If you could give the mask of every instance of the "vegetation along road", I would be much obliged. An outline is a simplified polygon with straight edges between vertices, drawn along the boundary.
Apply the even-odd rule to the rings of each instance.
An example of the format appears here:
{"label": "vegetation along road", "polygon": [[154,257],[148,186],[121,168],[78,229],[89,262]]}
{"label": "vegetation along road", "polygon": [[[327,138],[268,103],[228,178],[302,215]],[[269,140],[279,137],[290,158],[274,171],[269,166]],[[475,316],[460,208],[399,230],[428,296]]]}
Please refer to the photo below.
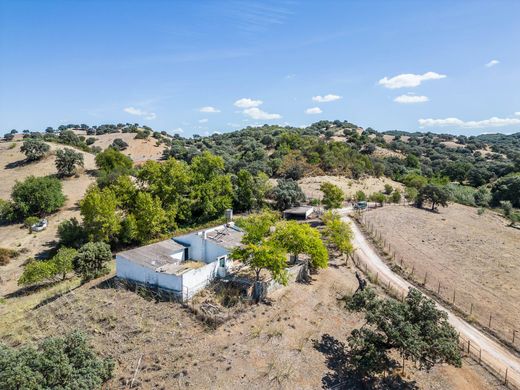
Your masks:
{"label": "vegetation along road", "polygon": [[[448,313],[450,323],[459,331],[462,338],[470,341],[471,346],[482,350],[482,361],[487,364],[492,366],[493,369],[505,376],[505,370],[508,368],[507,376],[511,382],[520,383],[520,358],[509,351],[506,347],[495,341],[478,329],[468,323],[443,306],[437,303],[440,308]],[[346,215],[347,209],[340,209],[344,220],[351,223],[352,228],[354,235],[353,243],[356,249],[357,256],[367,265],[369,270],[374,273],[378,272],[378,279],[386,285],[389,283],[392,288],[396,289],[400,292],[407,293],[408,289],[413,286],[399,275],[395,274],[374,250],[365,238],[360,230],[352,220]]]}

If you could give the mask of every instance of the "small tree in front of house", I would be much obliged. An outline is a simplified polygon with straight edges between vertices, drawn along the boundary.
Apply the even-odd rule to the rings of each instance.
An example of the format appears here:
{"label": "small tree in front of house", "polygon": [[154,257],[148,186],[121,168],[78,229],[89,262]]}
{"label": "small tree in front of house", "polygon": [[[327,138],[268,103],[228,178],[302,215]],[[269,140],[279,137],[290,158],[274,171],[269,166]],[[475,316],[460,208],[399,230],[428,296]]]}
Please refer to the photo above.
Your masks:
{"label": "small tree in front of house", "polygon": [[82,246],[78,251],[73,261],[74,271],[81,276],[83,283],[108,273],[109,271],[107,263],[111,261],[112,255],[109,245],[103,242],[89,242]]}
{"label": "small tree in front of house", "polygon": [[326,209],[340,208],[345,197],[343,191],[337,186],[333,184],[328,182],[321,183],[320,189],[324,194],[322,202]]}
{"label": "small tree in front of house", "polygon": [[56,162],[55,162],[58,173],[58,175],[63,176],[73,176],[77,170],[77,166],[84,166],[84,158],[82,153],[74,151],[73,149],[65,148],[57,151],[56,154]]}
{"label": "small tree in front of house", "polygon": [[341,220],[340,216],[336,213],[329,211],[323,215],[322,220],[325,225],[323,232],[324,237],[332,244],[335,249],[348,258],[353,254],[354,248],[352,243],[353,233],[349,223]]}

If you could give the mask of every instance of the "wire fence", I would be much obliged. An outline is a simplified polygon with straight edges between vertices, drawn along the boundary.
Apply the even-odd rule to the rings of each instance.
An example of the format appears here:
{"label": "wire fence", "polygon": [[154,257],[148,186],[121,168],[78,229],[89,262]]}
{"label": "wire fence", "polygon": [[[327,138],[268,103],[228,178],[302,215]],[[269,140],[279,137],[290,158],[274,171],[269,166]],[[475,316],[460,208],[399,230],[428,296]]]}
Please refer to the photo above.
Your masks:
{"label": "wire fence", "polygon": [[[509,389],[520,390],[520,373],[514,370],[510,367],[498,361],[492,354],[481,348],[463,335],[459,335],[459,345],[464,354],[485,368],[491,373]],[[402,301],[406,297],[402,287],[395,285],[393,281],[377,269],[356,252],[354,252],[352,259],[357,268],[364,272],[367,277],[372,283],[380,285],[391,296]],[[454,305],[442,295],[433,289],[428,289],[431,285],[428,281],[428,276],[426,276],[426,283],[418,283],[415,278],[412,284],[418,284],[421,288],[425,289],[437,298],[442,298],[441,300],[453,307]],[[410,268],[404,268],[405,263],[397,265],[392,252],[388,250],[387,245],[386,258],[392,260],[391,269],[395,272],[397,266],[408,271],[408,276],[413,275]],[[367,226],[364,230],[371,235],[377,246],[379,235]],[[520,334],[515,331],[515,339],[510,339],[516,343],[520,342]],[[361,222],[362,218],[356,218],[357,222]],[[399,258],[397,263],[401,263]],[[446,284],[445,288],[449,288]]]}
{"label": "wire fence", "polygon": [[[406,279],[426,290],[444,303],[452,307],[470,323],[476,323],[508,346],[520,353],[520,327],[510,322],[501,310],[490,310],[487,301],[476,301],[472,293],[473,289],[482,289],[482,285],[465,279],[465,283],[471,284],[472,289],[457,289],[457,285],[451,280],[439,278],[432,271],[428,272],[422,264],[407,260],[407,256],[400,252],[376,226],[374,222],[366,214],[356,219],[385,256],[393,271],[400,274]],[[520,307],[507,302],[508,313],[520,313]],[[503,303],[503,298],[490,291],[486,291],[487,295],[492,297],[496,303]],[[434,260],[428,263],[428,268],[439,267]],[[429,254],[414,248],[418,250],[422,258],[430,258]],[[442,268],[441,272],[455,273],[456,271]]]}

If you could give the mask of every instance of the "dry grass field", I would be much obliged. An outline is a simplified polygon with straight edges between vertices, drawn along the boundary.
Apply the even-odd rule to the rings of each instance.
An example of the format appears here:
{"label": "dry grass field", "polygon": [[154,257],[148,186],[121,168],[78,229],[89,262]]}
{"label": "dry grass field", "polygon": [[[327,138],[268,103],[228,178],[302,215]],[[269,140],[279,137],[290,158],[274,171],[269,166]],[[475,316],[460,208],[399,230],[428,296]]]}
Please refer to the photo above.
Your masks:
{"label": "dry grass field", "polygon": [[127,149],[123,150],[122,153],[130,157],[135,163],[143,163],[148,160],[160,160],[165,147],[164,143],[156,147],[157,140],[151,137],[147,139],[135,139],[136,133],[109,133],[107,134],[93,136],[97,139],[93,146],[100,146],[103,150],[110,146],[115,139],[119,138],[125,141],[129,145]]}
{"label": "dry grass field", "polygon": [[[89,185],[95,181],[94,177],[88,174],[88,170],[95,169],[94,155],[80,151],[84,156],[84,168],[80,170],[78,176],[61,180],[63,187],[63,191],[67,198],[65,205],[57,212],[47,217],[49,224],[47,229],[41,232],[30,234],[22,224],[14,224],[6,226],[0,226],[0,247],[18,250],[24,248],[25,253],[12,260],[8,265],[0,267],[0,296],[13,291],[17,288],[16,282],[22,271],[22,264],[29,258],[46,251],[53,246],[53,242],[57,239],[57,227],[61,221],[74,217],[80,217],[77,203],[83,196]],[[58,149],[66,148],[66,146],[49,143],[52,152],[42,160],[28,164],[24,163],[25,156],[20,150],[22,143],[17,141],[14,148],[10,148],[11,143],[0,143],[0,194],[0,198],[7,200],[16,181],[20,181],[31,175],[38,176],[52,175],[56,173],[54,152]]]}
{"label": "dry grass field", "polygon": [[[427,287],[436,292],[440,284],[440,294],[448,300],[452,302],[455,289],[455,305],[468,314],[472,312],[471,318],[488,327],[491,313],[491,328],[505,339],[511,341],[513,327],[520,333],[520,290],[518,286],[520,282],[520,230],[509,227],[507,223],[502,217],[489,210],[479,216],[476,208],[451,203],[448,208],[440,208],[439,214],[411,207],[395,206],[387,206],[365,213],[366,218],[377,230],[396,253],[398,263],[402,257],[407,267],[407,273],[413,266],[416,279],[421,281],[427,272]],[[515,345],[520,347],[520,338],[517,333]]]}
{"label": "dry grass field", "polygon": [[370,177],[357,180],[340,176],[316,176],[314,177],[306,177],[298,181],[299,184],[305,194],[309,198],[321,198],[323,195],[320,189],[321,184],[325,182],[329,182],[336,185],[342,189],[345,194],[347,199],[353,198],[356,192],[362,190],[367,196],[373,193],[383,191],[385,184],[389,184],[394,188],[400,189],[402,191],[404,187],[402,184],[394,181],[385,177],[378,178]]}
{"label": "dry grass field", "polygon": [[[89,335],[94,346],[101,354],[114,356],[117,363],[114,378],[108,383],[109,388],[127,389],[132,382],[135,389],[242,389],[308,389],[329,388],[342,381],[335,364],[334,343],[344,342],[352,329],[363,324],[362,315],[347,312],[339,299],[346,293],[351,293],[357,286],[352,269],[332,264],[329,268],[319,273],[310,284],[292,284],[271,294],[272,304],[255,305],[216,328],[206,326],[196,319],[190,311],[176,303],[148,301],[132,291],[110,288],[98,283],[83,286],[47,304],[38,305],[9,326],[0,325],[0,338],[13,345],[23,342],[39,340],[45,336],[59,334],[74,329],[82,329]],[[407,381],[415,382],[420,389],[440,390],[461,389],[468,390],[501,389],[500,385],[479,366],[465,359],[462,370],[440,365],[428,373],[414,371],[411,364],[405,375]]]}

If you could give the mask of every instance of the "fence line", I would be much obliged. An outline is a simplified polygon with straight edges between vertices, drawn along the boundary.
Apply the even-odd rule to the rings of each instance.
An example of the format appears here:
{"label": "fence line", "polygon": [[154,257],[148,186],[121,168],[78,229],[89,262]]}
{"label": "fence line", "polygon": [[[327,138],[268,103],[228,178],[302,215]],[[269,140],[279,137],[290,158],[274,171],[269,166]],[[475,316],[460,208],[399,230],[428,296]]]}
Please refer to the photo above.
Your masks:
{"label": "fence line", "polygon": [[[407,279],[425,289],[445,303],[453,307],[467,318],[468,322],[475,322],[506,344],[520,352],[520,329],[516,326],[508,321],[502,316],[500,311],[492,311],[472,300],[465,291],[459,290],[449,282],[433,276],[426,271],[420,274],[417,271],[415,264],[411,264],[405,261],[405,257],[398,252],[383,236],[381,232],[377,229],[371,221],[367,221],[366,215],[357,219],[371,238],[382,246],[383,254],[385,254],[389,262],[391,267],[399,267],[397,270]],[[461,305],[463,300],[467,302],[466,306]],[[460,299],[463,295],[464,299]]]}
{"label": "fence line", "polygon": [[[489,353],[472,344],[470,340],[459,334],[459,345],[464,354],[485,368],[499,380],[508,388],[514,390],[520,390],[520,374],[508,366],[497,362]],[[386,290],[389,295],[400,300],[404,300],[405,294],[393,285],[392,281],[381,274],[368,262],[363,260],[355,251],[352,258],[357,268],[364,272],[370,281],[379,285]],[[516,334],[516,339],[520,338],[520,334]],[[434,291],[432,295],[436,295]]]}

